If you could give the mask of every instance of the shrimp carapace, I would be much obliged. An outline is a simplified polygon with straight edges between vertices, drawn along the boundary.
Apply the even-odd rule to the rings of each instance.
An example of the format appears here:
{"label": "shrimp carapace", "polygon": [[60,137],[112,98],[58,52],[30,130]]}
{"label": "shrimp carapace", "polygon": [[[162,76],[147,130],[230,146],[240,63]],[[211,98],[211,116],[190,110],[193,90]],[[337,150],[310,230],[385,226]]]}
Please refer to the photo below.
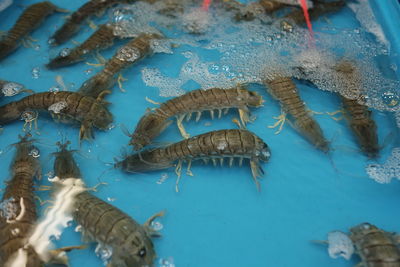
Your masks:
{"label": "shrimp carapace", "polygon": [[68,66],[82,61],[90,54],[97,51],[103,50],[111,46],[113,42],[117,37],[114,33],[114,25],[109,23],[100,25],[98,29],[87,39],[81,44],[70,50],[64,50],[56,57],[51,60],[46,66],[47,68],[51,69],[55,69]]}
{"label": "shrimp carapace", "polygon": [[[73,202],[72,216],[77,223],[82,226],[82,232],[84,239],[97,242],[106,248],[111,249],[112,254],[109,260],[108,266],[119,266],[123,267],[140,266],[151,266],[156,256],[151,238],[159,233],[149,226],[155,218],[162,215],[162,213],[156,215],[150,218],[144,225],[140,225],[128,215],[114,206],[109,204],[93,195],[87,190],[84,190],[75,194],[72,200]],[[67,149],[69,142],[63,143],[58,143],[59,151],[55,153],[54,173],[62,182],[71,179],[77,183],[82,184],[80,171],[73,156],[73,151]]]}
{"label": "shrimp carapace", "polygon": [[161,104],[160,107],[147,113],[142,117],[137,125],[130,142],[136,151],[151,143],[153,139],[159,135],[171,122],[168,118],[173,117],[177,117],[178,126],[182,132],[182,127],[181,123],[184,119],[189,120],[192,116],[192,114],[196,114],[196,122],[200,119],[202,112],[209,111],[212,118],[214,118],[214,111],[217,111],[219,118],[231,108],[238,109],[241,122],[244,125],[250,121],[249,111],[249,107],[260,107],[263,103],[263,99],[258,93],[248,90],[240,85],[235,88],[227,89],[214,88],[205,90],[200,89],[189,92],[181,96],[176,97]]}
{"label": "shrimp carapace", "polygon": [[56,31],[49,41],[51,45],[58,45],[62,44],[66,42],[79,31],[82,23],[91,17],[95,15],[99,15],[105,12],[109,8],[120,3],[126,3],[133,2],[136,0],[90,0],[82,5],[78,10],[71,14],[61,28]]}
{"label": "shrimp carapace", "polygon": [[361,258],[361,262],[356,266],[373,267],[400,267],[400,262],[399,235],[392,232],[387,232],[369,223],[365,222],[350,228],[350,233],[348,234],[338,231],[329,232],[327,244],[329,245],[328,251],[330,256],[334,258],[341,256],[348,260],[352,257],[353,254],[357,254]]}
{"label": "shrimp carapace", "polygon": [[96,97],[103,92],[111,88],[116,83],[116,75],[120,73],[124,69],[136,63],[148,55],[152,52],[152,46],[151,44],[154,40],[164,38],[160,35],[155,33],[142,33],[135,38],[124,45],[116,52],[111,59],[106,62],[104,68],[98,73],[85,82],[83,84],[79,90],[80,93],[90,96]]}
{"label": "shrimp carapace", "polygon": [[188,162],[190,170],[191,161],[202,160],[206,163],[210,160],[216,165],[218,160],[222,165],[227,158],[231,167],[235,158],[239,160],[240,166],[244,158],[249,160],[253,178],[259,189],[258,179],[263,173],[260,163],[269,161],[271,153],[267,144],[260,138],[251,132],[246,130],[233,129],[235,130],[224,130],[214,131],[192,137],[165,147],[146,150],[126,157],[125,159],[115,164],[115,168],[120,168],[127,172],[137,173],[165,169],[176,165],[178,176],[183,162]]}
{"label": "shrimp carapace", "polygon": [[358,142],[360,146],[362,151],[370,158],[377,158],[379,154],[380,147],[378,141],[377,128],[376,124],[371,115],[372,113],[367,106],[359,103],[359,100],[355,99],[349,99],[343,96],[341,96],[344,111],[350,127]]}
{"label": "shrimp carapace", "polygon": [[54,166],[54,175],[61,179],[72,178],[81,178],[81,175],[80,170],[73,157],[73,152],[76,152],[73,150],[68,150],[68,146],[71,142],[67,141],[65,143],[57,142],[57,144],[59,147],[59,151],[52,153],[55,157]]}
{"label": "shrimp carapace", "polygon": [[372,111],[368,109],[363,92],[363,89],[361,83],[362,76],[361,74],[353,63],[347,60],[343,60],[334,67],[336,72],[343,77],[345,88],[341,88],[348,92],[351,97],[341,96],[345,116],[353,133],[363,152],[370,158],[376,158],[379,154],[380,147],[379,146],[376,124],[372,117]]}
{"label": "shrimp carapace", "polygon": [[40,178],[41,171],[39,159],[38,155],[39,151],[34,145],[32,140],[29,134],[24,137],[18,143],[14,144],[16,151],[11,167],[11,173],[12,177],[8,182],[2,198],[0,214],[0,262],[4,264],[10,264],[17,255],[19,250],[24,250],[27,257],[27,266],[42,266],[43,262],[35,251],[35,250],[27,246],[27,241],[37,219],[37,213],[34,195],[34,178]]}
{"label": "shrimp carapace", "polygon": [[24,112],[31,111],[48,111],[57,120],[61,122],[78,122],[80,125],[80,139],[89,139],[93,138],[92,128],[94,127],[103,130],[108,130],[113,120],[113,116],[109,111],[106,104],[102,101],[101,97],[97,98],[97,99],[74,92],[61,91],[63,92],[45,92],[33,94],[0,107],[0,124],[3,125],[20,119]]}
{"label": "shrimp carapace", "polygon": [[298,94],[298,90],[292,78],[290,77],[282,77],[278,76],[275,78],[265,82],[271,95],[280,103],[282,110],[292,118],[295,129],[317,148],[325,152],[329,151],[329,144],[323,134],[322,130],[316,120],[313,119],[305,104]]}
{"label": "shrimp carapace", "polygon": [[47,1],[34,4],[26,8],[15,24],[0,41],[0,61],[6,57],[18,48],[23,38],[25,37],[40,25],[46,17],[58,10],[58,7],[50,2]]}
{"label": "shrimp carapace", "polygon": [[395,238],[395,234],[391,232],[387,232],[376,227],[376,226],[369,223],[363,223],[350,229],[350,234],[349,236],[355,246],[355,250],[360,257],[361,258],[362,266],[371,267],[396,267],[400,266],[400,255],[399,242]]}

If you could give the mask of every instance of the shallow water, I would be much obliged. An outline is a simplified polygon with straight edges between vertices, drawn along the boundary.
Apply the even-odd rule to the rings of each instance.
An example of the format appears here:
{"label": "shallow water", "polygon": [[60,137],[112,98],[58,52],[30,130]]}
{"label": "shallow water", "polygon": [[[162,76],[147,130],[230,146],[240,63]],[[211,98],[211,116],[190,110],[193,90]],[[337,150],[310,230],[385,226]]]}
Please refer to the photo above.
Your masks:
{"label": "shallow water", "polygon": [[[262,85],[252,84],[249,88],[260,93],[266,101],[264,107],[252,110],[257,119],[247,127],[270,145],[272,155],[269,163],[263,164],[265,175],[261,182],[261,192],[257,192],[248,166],[215,168],[196,163],[192,168],[195,177],[182,175],[179,194],[174,189],[176,176],[172,169],[150,173],[129,175],[113,169],[106,165],[122,154],[121,148],[126,148],[129,138],[120,130],[123,124],[131,131],[147,108],[156,106],[145,100],[145,96],[160,103],[166,100],[162,93],[166,76],[175,80],[173,93],[177,94],[206,85],[212,80],[229,86],[232,79],[227,76],[206,76],[196,73],[198,80],[185,79],[181,74],[181,66],[198,55],[199,61],[192,65],[196,68],[218,64],[221,55],[198,46],[183,45],[173,50],[174,54],[160,53],[146,59],[125,71],[124,93],[115,88],[107,100],[112,103],[110,109],[115,116],[114,128],[107,132],[95,131],[95,141],[83,143],[76,158],[86,183],[91,187],[102,181],[109,184],[100,187],[96,195],[123,210],[140,223],[161,210],[167,211],[165,217],[157,220],[162,223],[162,238],[154,241],[158,257],[156,266],[169,266],[160,264],[165,259],[179,266],[352,266],[360,260],[355,256],[348,263],[343,259],[330,259],[326,247],[310,241],[327,239],[327,233],[334,230],[347,231],[350,227],[363,222],[370,222],[388,231],[400,232],[397,204],[400,199],[398,179],[394,179],[388,184],[378,184],[366,174],[366,165],[377,163],[369,160],[361,153],[345,120],[336,121],[326,115],[315,115],[332,147],[332,152],[328,155],[316,150],[287,123],[279,134],[266,126],[276,123],[273,117],[281,114],[279,104],[267,93]],[[99,69],[82,63],[55,71],[46,70],[44,65],[64,48],[75,46],[70,42],[57,48],[48,48],[47,39],[63,22],[63,14],[57,14],[50,17],[32,36],[36,41],[31,48],[21,48],[0,63],[1,78],[20,83],[37,92],[60,86],[60,75],[68,90],[75,91]],[[40,134],[36,134],[44,174],[51,172],[56,141],[66,138],[72,142],[71,148],[78,148],[78,129],[55,123],[41,115],[38,122]],[[371,97],[371,104],[386,111],[374,111],[373,115],[378,127],[379,143],[383,145],[378,163],[384,164],[394,148],[399,146],[394,113],[386,112],[397,108],[382,106],[382,100]],[[337,41],[344,40],[343,29],[349,29],[348,41],[355,36],[352,26],[358,27],[351,10],[347,8],[340,13],[328,16],[329,23],[322,19],[313,24],[316,35],[326,39],[337,26],[341,29]],[[333,93],[299,83],[300,95],[312,111],[331,112],[340,108],[339,98]],[[18,134],[22,134],[22,122],[16,122],[5,126],[2,135],[0,165],[3,171],[2,180],[8,180],[8,170],[14,151],[7,146],[18,141]],[[238,115],[231,112],[220,120],[213,120],[207,115],[198,122],[185,123],[186,129],[192,136],[213,130],[237,127],[230,120]],[[103,263],[95,254],[95,244],[84,250],[69,252],[71,266],[99,266]],[[59,246],[80,245],[80,234],[75,232],[76,225],[72,224],[55,243]],[[21,6],[13,6],[0,14],[2,21],[1,30],[9,29],[22,10]],[[383,63],[387,68],[386,75],[396,84],[393,67],[397,62],[396,46],[392,45],[387,53],[392,61]],[[175,142],[182,139],[176,126],[172,125],[156,140],[162,142]],[[144,82],[144,74],[149,68],[163,73],[158,83]],[[73,39],[80,42],[86,39],[93,30],[86,26]],[[68,6],[62,1],[52,1],[62,7],[75,10],[81,5],[81,1],[69,1]],[[260,76],[244,75],[244,81],[258,81]],[[117,45],[101,54],[106,58],[111,57]],[[372,48],[381,47],[379,33]],[[22,96],[1,99],[2,104]],[[41,198],[48,198],[47,193],[39,192]],[[50,184],[44,176],[41,184]],[[107,19],[94,19],[97,24]],[[325,42],[327,48],[335,42]],[[244,66],[232,64],[233,68]],[[31,1],[22,1],[22,6]],[[398,169],[393,176],[398,178]],[[186,57],[192,51],[191,58]]]}

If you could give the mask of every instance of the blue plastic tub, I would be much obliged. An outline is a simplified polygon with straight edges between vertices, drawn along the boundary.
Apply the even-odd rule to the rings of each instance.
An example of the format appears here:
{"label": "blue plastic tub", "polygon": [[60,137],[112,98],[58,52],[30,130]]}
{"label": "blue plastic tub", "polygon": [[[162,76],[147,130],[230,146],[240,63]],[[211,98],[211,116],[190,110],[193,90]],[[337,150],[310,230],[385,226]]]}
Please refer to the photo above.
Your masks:
{"label": "blue plastic tub", "polygon": [[[329,116],[315,115],[326,136],[332,143],[333,150],[329,157],[313,148],[293,129],[287,124],[278,136],[266,126],[275,123],[273,116],[280,115],[280,107],[265,91],[262,86],[252,84],[250,88],[259,92],[266,100],[265,107],[253,111],[258,119],[247,127],[269,143],[272,153],[271,161],[263,165],[266,174],[261,182],[261,192],[257,192],[252,180],[248,166],[215,168],[211,166],[195,165],[191,168],[195,177],[184,175],[180,183],[180,193],[174,191],[176,177],[172,169],[144,174],[129,175],[113,169],[105,163],[112,163],[114,157],[121,156],[121,148],[126,148],[129,139],[121,129],[122,123],[131,131],[147,108],[155,106],[145,101],[145,96],[158,102],[165,101],[157,88],[145,86],[140,71],[144,67],[158,68],[175,77],[185,60],[180,54],[188,48],[176,48],[176,55],[157,54],[142,61],[125,72],[127,92],[123,93],[116,90],[106,99],[113,104],[109,107],[115,115],[115,128],[108,132],[96,132],[96,138],[92,143],[84,142],[76,156],[85,181],[90,186],[96,185],[100,180],[108,184],[97,189],[96,195],[123,210],[140,223],[144,223],[148,217],[162,210],[166,211],[165,217],[158,220],[163,226],[161,238],[154,241],[158,257],[156,266],[174,266],[160,263],[164,258],[179,267],[250,266],[353,266],[360,261],[356,255],[349,261],[329,257],[325,246],[310,241],[326,239],[328,232],[334,230],[347,231],[350,227],[363,222],[369,222],[389,231],[400,232],[400,214],[397,207],[400,202],[400,183],[395,179],[389,184],[378,184],[365,173],[365,167],[370,161],[361,153],[345,121],[334,121]],[[47,43],[48,37],[64,22],[62,13],[50,17],[32,36],[36,41],[33,49],[21,48],[0,63],[0,78],[19,82],[36,91],[46,91],[56,85],[55,77],[60,74],[70,90],[76,90],[82,83],[96,72],[96,68],[83,63],[55,71],[46,70],[44,65],[64,47],[72,47],[72,43],[50,49]],[[53,158],[51,153],[57,150],[55,143],[63,138],[71,140],[71,147],[78,149],[78,130],[41,117],[38,122],[40,134],[34,137],[38,139],[44,176],[40,184],[50,185],[45,174],[52,171]],[[371,4],[390,43],[390,61],[400,66],[400,4],[394,0],[370,0]],[[377,123],[379,139],[382,145],[388,139],[382,150],[379,162],[384,162],[398,143],[397,132],[392,114],[375,111],[373,115]],[[304,85],[299,85],[302,97],[310,109],[318,111],[334,111],[341,107],[337,95]],[[1,147],[0,166],[3,171],[0,180],[5,181],[9,178],[8,170],[14,151],[9,145],[16,142],[22,129],[22,121],[5,126],[1,137]],[[208,117],[198,123],[192,122],[186,123],[186,129],[192,136],[212,130],[237,127],[230,121],[236,114],[230,113],[226,118],[213,121]],[[94,254],[95,244],[83,250],[69,252],[70,266],[101,266],[103,262]],[[21,1],[1,13],[1,30],[8,30],[22,11],[22,7],[37,1]],[[72,223],[55,243],[58,247],[81,244],[80,234],[74,231],[76,224]],[[173,142],[181,140],[178,129],[172,125],[158,140],[162,142]],[[76,0],[67,1],[53,0],[60,7],[76,10],[83,2]],[[348,10],[330,17],[333,23],[350,20]],[[73,39],[79,42],[87,38],[92,31],[89,27],[84,27],[81,33]],[[102,53],[107,58],[114,54],[115,46]],[[33,68],[38,68],[40,73],[37,79],[32,77]],[[47,192],[39,192],[40,198],[48,199]],[[159,181],[164,177],[169,177],[163,183]],[[206,59],[210,61],[217,59],[210,56]]]}

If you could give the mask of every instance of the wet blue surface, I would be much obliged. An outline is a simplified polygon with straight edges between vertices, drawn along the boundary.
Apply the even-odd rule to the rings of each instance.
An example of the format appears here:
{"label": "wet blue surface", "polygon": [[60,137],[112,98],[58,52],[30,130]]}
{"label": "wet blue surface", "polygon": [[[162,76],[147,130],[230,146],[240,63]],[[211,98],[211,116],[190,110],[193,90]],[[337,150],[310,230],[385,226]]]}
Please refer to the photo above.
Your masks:
{"label": "wet blue surface", "polygon": [[[184,175],[180,183],[181,193],[174,192],[175,173],[171,170],[142,174],[128,175],[107,166],[104,162],[112,162],[114,157],[121,156],[121,148],[125,148],[130,138],[123,134],[120,125],[124,124],[129,129],[133,129],[147,107],[155,107],[145,100],[145,96],[159,102],[167,100],[161,97],[157,88],[147,87],[141,79],[140,69],[146,66],[168,71],[178,70],[183,63],[181,55],[176,55],[157,54],[126,70],[124,76],[129,80],[123,84],[128,91],[124,94],[117,89],[106,99],[113,104],[109,107],[115,115],[115,128],[108,132],[96,132],[96,138],[92,143],[84,142],[76,156],[86,183],[92,187],[100,180],[109,184],[101,187],[95,194],[105,200],[109,198],[112,203],[143,224],[148,217],[161,210],[166,210],[166,216],[160,220],[164,226],[161,232],[163,237],[154,241],[157,254],[162,258],[173,257],[176,266],[232,266],[354,266],[359,260],[355,255],[349,263],[342,259],[330,259],[324,246],[314,244],[310,240],[324,240],[328,232],[335,229],[345,231],[353,225],[367,221],[387,230],[400,232],[398,205],[400,198],[400,185],[397,180],[385,185],[378,184],[367,177],[364,169],[369,160],[361,154],[345,121],[335,121],[325,115],[314,115],[332,144],[333,151],[329,156],[317,151],[287,124],[278,136],[266,126],[275,123],[273,116],[280,115],[280,107],[265,91],[262,86],[252,84],[250,88],[262,94],[266,101],[265,106],[253,112],[257,119],[249,128],[269,144],[272,154],[270,162],[263,165],[266,174],[261,182],[262,192],[256,192],[248,166],[217,168],[195,164],[192,168],[195,177]],[[71,91],[75,90],[98,69],[82,63],[55,71],[47,71],[43,65],[64,47],[73,47],[71,42],[56,48],[48,48],[47,39],[63,22],[63,14],[57,14],[50,17],[32,36],[40,46],[38,50],[23,47],[0,63],[0,77],[19,82],[36,91],[45,91],[56,85],[55,77],[60,74]],[[56,123],[42,116],[38,121],[40,134],[34,137],[38,139],[44,175],[52,170],[53,158],[50,154],[56,150],[55,142],[64,137],[72,141],[72,148],[78,148],[78,129]],[[311,110],[326,112],[336,110],[341,107],[336,95],[299,84],[303,98]],[[22,133],[22,122],[17,122],[6,126],[1,137],[0,148],[2,152],[0,166],[3,171],[0,180],[8,179],[8,168],[14,151],[7,146],[18,141],[17,135]],[[212,130],[235,127],[231,120],[236,114],[230,113],[224,119],[211,121],[207,116],[198,123],[192,122],[186,123],[186,129],[192,136]],[[71,266],[100,266],[102,261],[94,255],[94,245],[87,249],[69,253]],[[380,112],[373,112],[377,123],[380,143],[391,133],[396,133],[393,117]],[[1,14],[1,30],[7,30],[23,10],[20,5],[15,5]],[[75,224],[65,231],[56,246],[81,244],[79,233],[74,232]],[[181,140],[178,129],[173,125],[157,139],[161,142],[173,142]],[[64,8],[76,10],[82,3],[76,0],[67,2],[59,0],[53,2]],[[382,150],[380,161],[385,160],[398,139],[394,138]],[[79,42],[83,40],[93,31],[88,27],[84,27],[81,33],[73,39]],[[33,80],[31,72],[34,67],[40,67],[40,77]],[[113,54],[115,47],[101,53],[107,58]],[[169,177],[162,185],[156,182],[166,173]],[[329,18],[335,23],[343,19],[339,14]],[[393,19],[383,15],[381,19],[395,23]],[[27,5],[32,1],[20,1],[21,5]],[[45,176],[40,184],[49,184]],[[188,47],[180,47],[177,52],[185,51]],[[387,10],[393,16],[396,9]],[[40,193],[40,197],[47,198],[46,193]]]}

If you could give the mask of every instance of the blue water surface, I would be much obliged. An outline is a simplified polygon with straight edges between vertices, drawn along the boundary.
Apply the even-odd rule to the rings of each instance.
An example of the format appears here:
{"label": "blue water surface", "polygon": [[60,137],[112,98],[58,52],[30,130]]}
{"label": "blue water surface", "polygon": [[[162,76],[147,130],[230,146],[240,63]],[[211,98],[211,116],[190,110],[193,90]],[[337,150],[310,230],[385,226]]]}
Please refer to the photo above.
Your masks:
{"label": "blue water surface", "polygon": [[[188,47],[179,47],[173,55],[157,54],[144,60],[125,71],[124,76],[129,79],[124,83],[125,93],[116,89],[106,100],[111,102],[110,109],[115,116],[115,128],[107,132],[96,131],[94,142],[84,142],[79,148],[78,139],[78,128],[58,124],[42,116],[38,122],[40,135],[35,133],[41,153],[41,161],[44,175],[51,172],[54,158],[50,154],[57,150],[55,143],[63,138],[70,140],[74,149],[80,149],[76,156],[87,186],[93,186],[102,181],[108,184],[98,188],[96,195],[121,209],[140,223],[144,223],[148,217],[162,210],[166,211],[166,216],[158,220],[163,224],[162,237],[154,241],[158,256],[163,259],[172,258],[177,267],[252,266],[354,266],[359,260],[355,255],[349,263],[343,259],[330,259],[325,246],[316,244],[311,240],[324,240],[328,232],[334,230],[347,231],[349,227],[364,222],[370,222],[389,231],[400,231],[400,214],[397,207],[400,202],[400,183],[396,180],[389,184],[379,184],[366,176],[365,167],[370,162],[359,150],[353,136],[344,120],[336,121],[325,115],[315,115],[333,149],[329,155],[324,154],[313,147],[287,124],[279,135],[266,126],[276,123],[272,116],[280,115],[280,106],[265,91],[261,85],[251,85],[250,89],[258,91],[266,99],[265,106],[252,112],[258,119],[247,127],[259,136],[270,146],[272,154],[270,162],[263,164],[265,175],[261,182],[262,192],[257,192],[248,166],[238,167],[215,167],[196,164],[192,167],[194,177],[183,175],[180,185],[181,192],[176,193],[174,188],[176,176],[172,169],[143,174],[126,174],[107,165],[122,154],[121,149],[127,149],[128,138],[121,129],[121,124],[132,130],[147,108],[155,106],[145,100],[145,96],[159,102],[165,101],[157,88],[147,86],[142,82],[140,70],[145,67],[154,67],[166,72],[177,73],[184,62],[179,52],[188,51]],[[0,63],[0,78],[19,82],[38,92],[47,91],[56,84],[55,77],[60,74],[70,90],[77,90],[83,82],[93,75],[99,69],[82,63],[55,71],[46,70],[44,65],[64,47],[74,47],[71,41],[60,47],[50,48],[46,41],[64,21],[65,14],[59,13],[48,18],[41,27],[32,34],[38,49],[22,47]],[[398,5],[396,0],[387,1],[373,0],[373,5],[379,12],[381,21],[392,42],[392,58],[397,61],[400,44],[393,34],[398,30]],[[310,109],[323,112],[337,110],[341,106],[337,95],[300,84],[300,93]],[[23,134],[21,121],[5,126],[0,138],[2,181],[9,179],[8,169],[15,151],[8,146],[18,141],[18,135]],[[380,143],[384,143],[387,136],[392,136],[382,150],[379,162],[383,162],[390,154],[391,149],[398,145],[395,123],[391,115],[375,111],[373,116],[377,123]],[[186,123],[186,129],[192,136],[213,130],[237,127],[230,120],[238,114],[232,112],[222,119],[212,121],[208,115],[198,123],[192,122]],[[71,266],[101,266],[102,262],[94,253],[95,244],[86,249],[73,251],[68,254]],[[1,30],[9,29],[26,6],[37,1],[23,0],[1,13]],[[72,224],[56,242],[58,247],[81,244],[80,234],[74,231],[76,225]],[[174,124],[157,139],[161,142],[175,142],[182,139]],[[69,1],[53,0],[60,7],[75,11],[83,1],[73,0]],[[349,9],[329,17],[334,24],[348,19]],[[80,42],[86,39],[94,30],[86,26],[73,39]],[[115,51],[115,46],[102,53],[105,58],[111,57]],[[32,68],[40,68],[40,78],[32,78]],[[161,184],[157,183],[166,174],[169,178]],[[47,192],[39,192],[40,197],[48,198]],[[38,184],[50,184],[45,177]],[[2,104],[12,100],[1,100]],[[98,23],[104,19],[93,20]]]}

